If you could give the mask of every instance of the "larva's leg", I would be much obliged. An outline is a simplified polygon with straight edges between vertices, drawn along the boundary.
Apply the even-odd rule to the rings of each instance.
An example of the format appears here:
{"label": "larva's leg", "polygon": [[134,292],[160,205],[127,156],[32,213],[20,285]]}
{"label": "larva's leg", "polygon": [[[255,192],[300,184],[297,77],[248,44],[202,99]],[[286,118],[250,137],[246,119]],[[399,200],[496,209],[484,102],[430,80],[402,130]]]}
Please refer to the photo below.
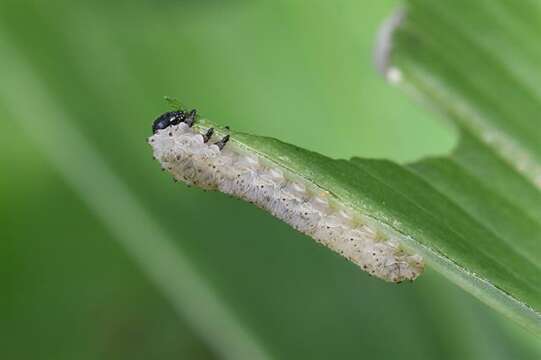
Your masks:
{"label": "larva's leg", "polygon": [[227,135],[222,138],[222,139],[215,143],[215,146],[216,144],[221,151],[224,148],[226,144],[229,140],[230,136],[228,135]]}
{"label": "larva's leg", "polygon": [[195,122],[196,118],[197,111],[194,109],[189,112],[184,121],[189,127],[192,127]]}
{"label": "larva's leg", "polygon": [[203,135],[204,142],[207,143],[210,139],[212,136],[214,132],[214,128],[209,128],[206,133],[206,134]]}

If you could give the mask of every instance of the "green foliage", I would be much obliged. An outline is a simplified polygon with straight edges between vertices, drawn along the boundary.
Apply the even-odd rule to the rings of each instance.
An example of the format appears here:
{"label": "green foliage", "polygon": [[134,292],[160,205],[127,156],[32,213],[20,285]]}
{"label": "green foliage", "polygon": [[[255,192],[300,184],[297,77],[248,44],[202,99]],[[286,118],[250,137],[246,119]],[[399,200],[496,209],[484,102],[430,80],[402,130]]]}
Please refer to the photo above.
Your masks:
{"label": "green foliage", "polygon": [[[468,33],[477,12],[485,33],[499,33],[502,21],[489,11],[496,11],[504,4],[491,3],[490,10],[479,4],[455,2],[451,5],[426,1],[412,1],[404,22],[390,39],[395,46],[387,71],[399,71],[405,84],[416,90],[455,121],[460,130],[460,143],[450,156],[425,160],[403,166],[388,161],[356,159],[350,161],[336,160],[271,139],[233,133],[234,138],[269,159],[329,192],[344,204],[379,220],[403,234],[404,245],[426,257],[427,264],[482,300],[537,333],[541,333],[541,267],[538,263],[541,253],[541,164],[541,132],[535,120],[541,109],[541,102],[514,69],[527,61],[541,63],[541,57],[516,51],[502,63],[511,46],[524,47],[516,32],[506,31],[507,37],[485,49],[482,35],[476,32]],[[513,24],[521,21],[534,22],[539,13],[533,11],[524,19],[516,18],[516,14],[502,11],[498,14]],[[541,33],[541,28],[532,28],[529,38]],[[465,7],[468,11],[469,17],[461,17]],[[529,69],[541,73],[540,69]],[[502,97],[509,100],[498,101]]]}
{"label": "green foliage", "polygon": [[[537,119],[541,109],[541,98],[535,84],[541,77],[541,54],[530,42],[541,34],[541,5],[535,1],[526,1],[519,4],[506,1],[454,1],[449,3],[411,0],[407,12],[407,18],[395,35],[392,63],[403,72],[404,86],[452,120],[460,130],[461,142],[450,157],[423,161],[412,166],[415,172],[453,202],[487,234],[468,234],[469,226],[456,227],[467,239],[465,246],[456,241],[446,241],[434,247],[440,252],[446,254],[460,266],[486,280],[502,292],[486,294],[475,285],[470,290],[485,301],[527,325],[539,333],[541,326],[541,270],[539,263],[541,251],[541,133]],[[517,312],[510,309],[517,302],[527,307]]]}
{"label": "green foliage", "polygon": [[[305,1],[172,2],[168,1],[29,1],[7,0],[0,2],[0,120],[0,199],[0,284],[0,358],[61,359],[213,358],[218,354],[227,358],[255,348],[276,359],[372,357],[387,359],[452,359],[539,358],[539,343],[483,307],[430,270],[413,284],[391,285],[369,277],[354,266],[245,203],[180,187],[161,175],[143,143],[153,118],[164,110],[159,98],[172,93],[209,116],[237,129],[269,135],[333,157],[346,157],[352,154],[403,161],[447,151],[453,141],[447,130],[374,75],[370,55],[377,26],[395,5],[393,1],[313,1],[308,8]],[[181,272],[167,260],[180,254],[193,272]],[[231,316],[225,320],[208,311],[209,301]],[[213,295],[199,298],[186,288],[210,288]],[[147,225],[149,220],[160,229],[158,235]],[[247,338],[256,340],[244,345],[234,341]],[[525,194],[521,200],[535,204],[534,198]]]}

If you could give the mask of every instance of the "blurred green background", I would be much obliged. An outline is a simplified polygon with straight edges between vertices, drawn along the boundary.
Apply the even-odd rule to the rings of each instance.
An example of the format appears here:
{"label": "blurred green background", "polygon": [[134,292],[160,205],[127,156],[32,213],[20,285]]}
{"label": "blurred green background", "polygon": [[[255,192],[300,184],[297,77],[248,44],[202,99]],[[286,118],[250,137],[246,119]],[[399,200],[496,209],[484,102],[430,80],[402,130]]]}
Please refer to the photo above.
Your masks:
{"label": "blurred green background", "polygon": [[[0,359],[215,359],[233,354],[227,338],[237,336],[205,307],[209,300],[220,305],[263,353],[272,358],[287,359],[373,358],[392,359],[539,359],[541,347],[537,341],[431,271],[412,284],[393,285],[379,281],[258,209],[220,194],[206,193],[173,183],[152,160],[146,140],[152,120],[167,108],[162,96],[175,96],[210,119],[240,130],[271,136],[335,157],[385,157],[403,162],[429,154],[442,154],[451,149],[455,140],[452,129],[382,80],[373,69],[371,52],[377,27],[399,2],[388,0],[190,1],[186,0],[90,1],[0,0],[0,14],[0,355]],[[179,278],[161,254],[181,254],[199,277],[185,271]],[[212,299],[200,297],[200,308],[186,307],[182,299],[194,298],[192,282],[213,289]],[[158,284],[147,268],[162,265],[164,282]],[[146,223],[156,223],[160,231],[155,237],[145,235]],[[174,250],[161,247],[163,238],[174,242]]]}

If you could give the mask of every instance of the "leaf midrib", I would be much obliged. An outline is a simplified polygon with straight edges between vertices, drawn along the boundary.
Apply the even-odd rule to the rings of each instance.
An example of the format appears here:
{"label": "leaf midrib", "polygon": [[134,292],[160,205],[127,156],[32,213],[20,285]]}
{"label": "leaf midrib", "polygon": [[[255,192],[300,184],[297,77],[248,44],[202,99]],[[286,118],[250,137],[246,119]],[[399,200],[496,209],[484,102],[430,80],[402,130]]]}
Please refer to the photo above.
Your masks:
{"label": "leaf midrib", "polygon": [[[446,161],[450,164],[461,170],[467,177],[484,191],[489,194],[499,202],[508,209],[516,211],[530,223],[537,228],[536,234],[541,232],[541,223],[539,222],[528,213],[524,212],[522,208],[507,198],[502,196],[486,186],[465,167],[452,156],[444,158],[431,158],[412,164],[414,172],[431,184],[433,183],[429,177],[425,176],[422,169],[418,169],[414,166],[419,165],[429,167],[434,166],[432,161]],[[525,247],[521,247],[515,242],[510,239],[506,236],[498,236],[498,238],[503,240],[508,246],[515,249],[517,253],[528,259],[531,265],[541,270],[541,265],[537,263],[531,248]],[[475,218],[477,222],[483,224],[486,228],[493,229],[491,234],[499,234],[498,230],[493,228],[489,220],[482,220],[477,213],[469,210],[465,207],[454,201],[456,206],[461,208],[463,212],[468,214],[470,217]],[[440,186],[435,187],[440,193],[447,194],[444,189],[440,190]],[[439,164],[443,166],[446,164]]]}
{"label": "leaf midrib", "polygon": [[[420,210],[429,217],[449,231],[455,234],[462,239],[463,244],[469,244],[466,237],[455,229],[449,228],[446,224],[439,222],[437,218],[429,211],[405,194],[397,191],[385,181],[365,168],[366,167],[362,167],[362,170],[388,188],[389,190],[405,199],[414,206]],[[539,293],[535,288],[530,287],[528,282],[522,281],[522,275],[518,276],[515,271],[509,271],[508,269],[507,274],[512,275],[514,281],[525,285],[525,289]],[[449,199],[421,178],[422,181],[434,191],[449,200],[454,206],[465,214],[467,214],[464,210],[453,201]],[[488,253],[485,252],[483,248],[476,247],[475,249],[483,253],[484,256],[492,261],[496,264],[500,264],[498,260]],[[505,290],[488,280],[483,276],[477,274],[479,277],[495,286],[503,292],[518,301],[516,297],[511,294],[508,290]],[[492,235],[497,239],[502,240],[489,229],[487,229],[484,225],[474,221],[478,226],[488,233]],[[437,251],[439,255],[448,259],[450,258],[433,246],[429,246],[432,251]],[[405,166],[405,170],[411,173],[418,178],[418,176]],[[523,258],[519,253],[511,249],[518,257]],[[467,268],[462,265],[458,264],[462,268]],[[355,165],[361,167],[356,162]],[[455,264],[456,260],[452,260]]]}

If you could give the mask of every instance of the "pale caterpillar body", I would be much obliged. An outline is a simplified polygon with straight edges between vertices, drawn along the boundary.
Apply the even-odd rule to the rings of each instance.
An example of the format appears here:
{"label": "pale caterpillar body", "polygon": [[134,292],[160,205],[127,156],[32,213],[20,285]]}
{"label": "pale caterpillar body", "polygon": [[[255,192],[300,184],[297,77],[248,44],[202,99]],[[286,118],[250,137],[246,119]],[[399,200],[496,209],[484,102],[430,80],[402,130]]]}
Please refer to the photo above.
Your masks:
{"label": "pale caterpillar body", "polygon": [[362,214],[357,210],[346,206],[323,189],[244,146],[233,138],[228,143],[229,135],[219,138],[213,133],[213,129],[202,126],[192,126],[195,121],[195,113],[171,112],[163,115],[155,121],[153,128],[154,134],[149,139],[155,158],[161,163],[162,168],[170,172],[176,180],[208,190],[217,190],[250,202],[266,210],[299,231],[307,235],[348,259],[370,274],[391,282],[398,282],[415,279],[423,270],[423,261],[421,256],[408,253],[399,246],[398,235],[394,230],[383,226],[371,217]]}

